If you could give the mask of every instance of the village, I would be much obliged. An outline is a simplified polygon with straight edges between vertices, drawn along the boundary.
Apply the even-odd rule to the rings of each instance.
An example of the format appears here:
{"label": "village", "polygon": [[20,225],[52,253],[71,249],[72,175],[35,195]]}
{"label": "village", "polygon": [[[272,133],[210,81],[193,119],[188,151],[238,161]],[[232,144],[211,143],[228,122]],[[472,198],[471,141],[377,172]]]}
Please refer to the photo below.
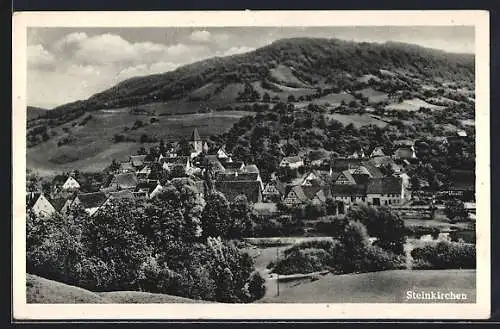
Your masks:
{"label": "village", "polygon": [[[441,199],[457,198],[464,202],[471,218],[475,214],[474,191],[474,176],[463,172],[451,186],[437,193],[429,193],[426,189],[429,184],[420,183],[421,189],[412,188],[411,178],[408,174],[408,168],[419,163],[412,140],[395,140],[393,154],[385,154],[381,146],[370,150],[359,150],[348,156],[328,159],[296,156],[282,157],[279,167],[293,174],[287,180],[280,178],[278,173],[272,173],[270,181],[263,181],[258,167],[235,158],[222,146],[214,154],[210,154],[207,142],[203,140],[195,127],[189,139],[190,156],[177,155],[178,147],[174,142],[167,150],[163,144],[155,159],[146,154],[131,155],[126,162],[116,163],[109,173],[108,184],[93,186],[93,192],[82,187],[74,173],[70,173],[62,185],[52,187],[48,196],[35,188],[27,191],[27,207],[40,216],[50,216],[56,213],[63,213],[73,206],[80,205],[91,216],[114,200],[124,198],[137,201],[152,199],[161,192],[166,172],[171,177],[185,177],[195,181],[199,199],[203,201],[209,186],[222,193],[230,203],[241,194],[253,205],[254,212],[261,216],[272,216],[282,212],[283,208],[294,209],[310,204],[320,207],[331,200],[335,201],[337,215],[347,213],[354,205],[384,206],[396,209],[411,209],[413,205],[422,206],[422,197],[428,201],[429,209],[440,204]],[[465,131],[458,131],[456,136],[442,139],[442,144],[467,137]],[[210,186],[206,181],[211,180]]]}

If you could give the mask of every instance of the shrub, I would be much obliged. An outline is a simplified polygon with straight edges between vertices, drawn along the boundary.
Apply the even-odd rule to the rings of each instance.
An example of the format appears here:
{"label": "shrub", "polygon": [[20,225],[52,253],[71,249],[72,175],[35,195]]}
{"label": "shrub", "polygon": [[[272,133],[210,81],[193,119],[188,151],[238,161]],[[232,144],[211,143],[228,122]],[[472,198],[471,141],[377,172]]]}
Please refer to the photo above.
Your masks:
{"label": "shrub", "polygon": [[476,247],[472,244],[449,242],[442,241],[435,245],[428,245],[422,248],[416,248],[411,252],[411,256],[418,262],[428,263],[433,269],[471,269],[476,268]]}
{"label": "shrub", "polygon": [[261,276],[259,272],[254,272],[251,276],[248,285],[248,289],[250,296],[251,300],[256,300],[260,299],[264,296],[266,292],[265,279]]}
{"label": "shrub", "polygon": [[330,263],[331,256],[326,250],[318,248],[307,248],[305,249],[295,249],[288,254],[288,256],[278,262],[275,267],[274,272],[281,274],[308,273],[324,270],[326,265]]}

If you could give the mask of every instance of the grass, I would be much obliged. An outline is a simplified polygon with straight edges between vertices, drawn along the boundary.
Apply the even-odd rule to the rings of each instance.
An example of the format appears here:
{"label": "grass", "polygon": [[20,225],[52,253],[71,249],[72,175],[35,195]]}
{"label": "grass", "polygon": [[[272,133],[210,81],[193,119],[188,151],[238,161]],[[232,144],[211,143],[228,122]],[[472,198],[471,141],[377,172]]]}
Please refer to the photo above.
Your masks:
{"label": "grass", "polygon": [[275,69],[271,69],[270,72],[272,77],[276,79],[278,81],[283,82],[288,85],[293,85],[299,87],[304,87],[306,88],[310,86],[308,85],[297,78],[289,67],[282,65],[278,65]]}
{"label": "grass", "polygon": [[[166,140],[177,140],[182,137],[189,138],[193,129],[197,128],[202,138],[215,134],[223,133],[229,129],[243,116],[250,114],[252,112],[235,111],[171,115],[167,116],[155,116],[160,121],[150,124],[151,115],[135,115],[130,113],[128,109],[118,109],[116,110],[105,110],[92,113],[93,118],[83,126],[72,126],[76,122],[81,122],[81,118],[62,125],[55,129],[58,135],[46,142],[27,149],[27,167],[42,174],[57,171],[65,171],[77,169],[84,171],[94,171],[101,170],[110,164],[112,159],[123,161],[127,159],[129,155],[134,153],[141,147],[147,148],[155,144],[141,144],[137,142],[113,143],[114,134],[121,134],[139,141],[141,135],[145,134]],[[73,143],[57,147],[57,141],[69,134],[64,132],[63,128],[69,129],[69,133],[75,139]],[[136,120],[140,120],[148,125],[137,129],[124,132],[125,127],[131,128]],[[152,110],[150,106],[145,110]]]}
{"label": "grass", "polygon": [[467,303],[475,303],[475,287],[475,270],[392,270],[386,271],[358,274],[334,275],[330,274],[320,277],[317,281],[305,280],[280,284],[280,296],[267,296],[260,300],[261,303],[374,303],[391,303],[412,302],[405,300],[405,295],[408,290],[421,291],[433,291],[464,293],[468,295]]}
{"label": "grass", "polygon": [[336,120],[340,122],[345,126],[351,123],[357,128],[368,125],[375,125],[382,128],[388,124],[381,120],[375,118],[367,114],[361,114],[363,115],[355,114],[341,114],[335,113],[327,115],[328,118]]}
{"label": "grass", "polygon": [[331,93],[321,97],[319,99],[312,101],[316,104],[318,104],[322,105],[326,103],[328,103],[333,106],[337,106],[341,104],[342,100],[343,101],[347,104],[351,101],[356,99],[351,94],[344,92],[340,92],[342,93]]}
{"label": "grass", "polygon": [[439,110],[444,108],[443,106],[439,106],[428,103],[418,98],[414,98],[409,100],[405,100],[404,99],[402,103],[396,103],[390,104],[385,107],[386,110],[392,110],[413,111],[418,111],[421,107],[428,108],[432,110]]}
{"label": "grass", "polygon": [[388,99],[388,94],[384,92],[378,91],[370,87],[369,88],[365,88],[357,92],[360,93],[365,97],[367,97],[369,102],[372,103],[376,103],[389,100]]}
{"label": "grass", "polygon": [[27,274],[26,289],[26,293],[27,303],[60,304],[65,304],[96,303],[101,304],[110,303],[115,304],[136,303],[207,303],[207,301],[199,301],[176,296],[143,292],[129,291],[104,292],[96,293],[77,287],[50,280],[31,274]]}

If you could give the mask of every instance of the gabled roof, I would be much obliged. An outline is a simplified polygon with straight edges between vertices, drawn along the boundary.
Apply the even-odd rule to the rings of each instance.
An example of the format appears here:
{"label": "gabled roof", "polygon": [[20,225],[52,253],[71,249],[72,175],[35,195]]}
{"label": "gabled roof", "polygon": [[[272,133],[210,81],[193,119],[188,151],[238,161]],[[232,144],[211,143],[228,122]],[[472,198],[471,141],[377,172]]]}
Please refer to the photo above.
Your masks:
{"label": "gabled roof", "polygon": [[338,175],[334,182],[338,181],[341,176],[343,176],[348,180],[350,184],[356,184],[356,182],[352,175],[348,170],[344,170]]}
{"label": "gabled roof", "polygon": [[365,189],[365,185],[359,184],[349,185],[345,184],[347,185],[333,185],[331,188],[331,195],[334,197],[348,197],[352,196],[357,197],[361,197],[366,196]]}
{"label": "gabled roof", "polygon": [[27,193],[26,198],[26,203],[28,208],[32,208],[36,202],[39,198],[41,194],[42,193],[36,192],[30,192],[32,193]]}
{"label": "gabled roof", "polygon": [[147,156],[148,155],[134,155],[129,157],[131,158],[129,159],[131,163],[134,167],[139,167],[144,165],[144,162]]}
{"label": "gabled roof", "polygon": [[201,141],[200,135],[199,134],[197,128],[194,128],[194,129],[191,135],[191,141]]}
{"label": "gabled roof", "polygon": [[379,146],[373,149],[371,153],[371,157],[374,157],[385,156],[384,151],[383,153],[383,148]]}
{"label": "gabled roof", "polygon": [[335,171],[341,171],[343,170],[355,168],[360,165],[360,163],[364,161],[363,159],[347,158],[337,158],[332,161],[332,169]]}
{"label": "gabled roof", "polygon": [[59,212],[63,208],[66,203],[68,199],[64,198],[55,198],[51,200],[50,201],[50,202],[56,210],[57,211]]}
{"label": "gabled roof", "polygon": [[137,175],[134,173],[121,173],[123,174],[118,174],[114,176],[110,185],[116,185],[123,189],[134,188],[137,186],[138,182]]}
{"label": "gabled roof", "polygon": [[376,157],[369,160],[366,162],[375,166],[376,167],[380,167],[380,166],[389,164],[392,166],[395,164],[393,159],[389,156],[379,156],[381,157]]}
{"label": "gabled roof", "polygon": [[124,190],[125,191],[112,192],[110,193],[109,198],[109,199],[118,200],[125,200],[123,199],[131,200],[135,200],[134,194],[130,191]]}
{"label": "gabled roof", "polygon": [[250,164],[252,165],[246,165],[243,169],[244,172],[249,173],[257,173],[257,174],[261,172],[259,171],[258,167],[254,164]]}
{"label": "gabled roof", "polygon": [[158,184],[158,182],[156,181],[142,181],[138,183],[135,190],[137,191],[141,190],[145,190],[149,192],[147,193],[150,193],[155,189]]}
{"label": "gabled roof", "polygon": [[[270,182],[266,184],[263,191],[263,194],[272,194],[277,195],[281,194],[279,189],[278,188],[276,183]],[[269,191],[273,186],[275,192],[271,192]]]}
{"label": "gabled roof", "polygon": [[260,181],[215,181],[215,189],[224,194],[228,200],[228,201],[232,202],[237,196],[242,194],[246,195],[248,201],[255,202],[253,203],[260,201],[261,187]]}
{"label": "gabled roof", "polygon": [[369,162],[364,162],[360,165],[363,167],[364,167],[370,176],[370,177],[375,178],[379,178],[384,177],[384,175],[380,170],[380,169],[376,167],[376,166]]}
{"label": "gabled roof", "polygon": [[225,161],[223,164],[223,165],[226,170],[231,169],[239,169],[243,167],[244,165],[245,164],[241,161],[237,161],[229,162]]}
{"label": "gabled roof", "polygon": [[101,206],[107,199],[107,197],[105,193],[101,192],[96,192],[92,193],[81,193],[77,195],[77,197],[81,204],[83,208],[89,209],[90,208],[96,208]]}
{"label": "gabled roof", "polygon": [[400,194],[402,187],[402,179],[398,177],[384,177],[382,178],[370,179],[367,186],[367,194]]}
{"label": "gabled roof", "polygon": [[309,199],[305,193],[302,187],[303,186],[298,185],[292,187],[287,194],[288,195],[292,192],[294,193],[299,200],[299,201],[304,202],[308,201]]}

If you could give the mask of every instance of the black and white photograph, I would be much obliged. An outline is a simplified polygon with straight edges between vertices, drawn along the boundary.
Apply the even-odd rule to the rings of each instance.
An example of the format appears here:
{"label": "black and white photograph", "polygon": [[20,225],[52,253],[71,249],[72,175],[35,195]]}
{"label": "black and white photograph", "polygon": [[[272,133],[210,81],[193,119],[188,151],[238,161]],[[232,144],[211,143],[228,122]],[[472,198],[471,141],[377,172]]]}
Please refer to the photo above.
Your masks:
{"label": "black and white photograph", "polygon": [[273,12],[117,14],[116,19],[106,19],[106,13],[25,13],[14,17],[14,205],[14,292],[20,316],[47,318],[91,317],[108,318],[178,318],[415,317],[483,318],[489,316],[489,119],[488,14],[479,12],[439,14],[406,12],[349,14],[340,12],[278,12]]}

